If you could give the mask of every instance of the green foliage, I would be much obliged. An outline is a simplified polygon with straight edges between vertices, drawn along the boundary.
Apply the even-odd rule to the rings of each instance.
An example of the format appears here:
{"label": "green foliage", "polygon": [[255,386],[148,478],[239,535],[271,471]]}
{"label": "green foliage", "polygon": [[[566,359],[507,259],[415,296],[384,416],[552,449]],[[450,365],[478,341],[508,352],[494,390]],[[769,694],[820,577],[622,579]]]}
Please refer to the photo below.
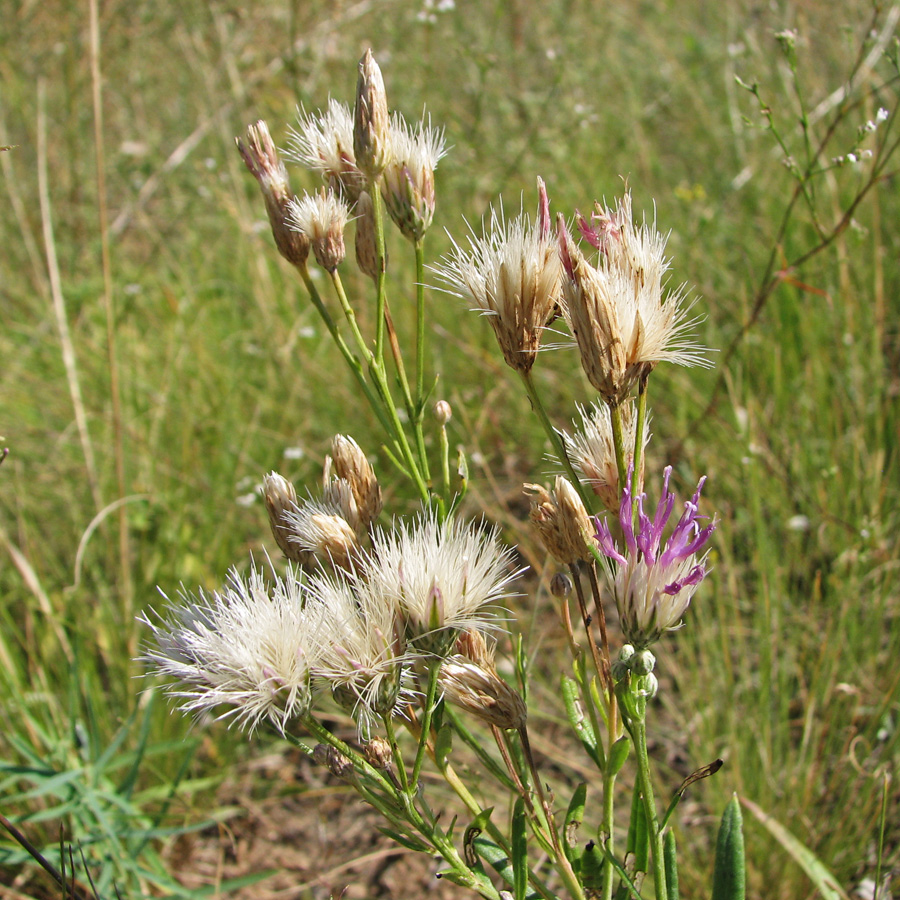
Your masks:
{"label": "green foliage", "polygon": [[735,795],[725,809],[721,821],[716,846],[713,880],[712,900],[745,900],[745,862],[742,818],[738,799]]}

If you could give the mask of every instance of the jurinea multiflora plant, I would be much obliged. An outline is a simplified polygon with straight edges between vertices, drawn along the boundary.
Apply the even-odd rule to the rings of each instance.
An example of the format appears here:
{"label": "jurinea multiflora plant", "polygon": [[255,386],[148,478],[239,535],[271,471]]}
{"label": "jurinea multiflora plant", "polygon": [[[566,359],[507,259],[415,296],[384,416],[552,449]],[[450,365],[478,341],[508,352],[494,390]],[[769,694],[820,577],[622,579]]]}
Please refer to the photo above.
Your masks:
{"label": "jurinea multiflora plant", "polygon": [[[504,360],[519,376],[563,471],[551,486],[527,484],[533,525],[561,571],[552,581],[576,676],[564,679],[565,711],[599,771],[596,821],[604,852],[586,851],[555,819],[562,788],[551,804],[528,737],[527,648],[520,647],[513,665],[495,659],[519,608],[516,553],[502,542],[499,531],[464,517],[461,502],[469,485],[464,455],[449,465],[451,405],[430,395],[424,239],[435,214],[435,170],[445,151],[444,135],[426,117],[414,124],[389,111],[381,72],[369,51],[359,65],[355,107],[331,101],[323,112],[301,113],[287,155],[323,182],[297,198],[264,122],[252,126],[238,148],[262,190],[277,249],[301,274],[310,298],[384,431],[384,455],[414,487],[423,508],[410,517],[391,514],[375,466],[349,435],[334,438],[319,489],[304,494],[276,471],[264,476],[262,490],[274,541],[289,563],[233,572],[222,591],[182,594],[165,612],[144,617],[155,639],[143,658],[171,682],[167,690],[186,713],[217,716],[253,731],[265,722],[352,784],[382,813],[401,844],[442,856],[452,880],[499,900],[504,870],[492,881],[483,863],[512,857],[518,893],[610,900],[621,885],[623,849],[616,836],[614,783],[630,745],[637,761],[635,787],[649,841],[656,897],[667,896],[663,841],[649,773],[645,722],[648,702],[657,690],[652,647],[687,620],[688,607],[709,569],[707,544],[716,524],[698,510],[703,478],[674,528],[667,528],[676,501],[666,468],[662,496],[652,517],[644,508],[643,480],[649,436],[648,383],[657,364],[708,365],[708,355],[690,333],[696,322],[685,290],[666,291],[665,239],[651,222],[635,223],[629,194],[572,225],[551,215],[548,191],[539,178],[537,212],[507,216],[498,204],[430,270],[442,288],[489,320]],[[571,436],[554,426],[572,413],[544,408],[533,374],[548,328],[558,331],[567,324],[596,397],[578,410],[582,422]],[[517,797],[515,820],[529,823],[537,851],[533,859],[521,855],[529,845],[505,833],[449,762],[453,738],[472,747],[497,785]],[[385,226],[392,221],[414,251],[415,353],[403,345],[387,306]],[[428,804],[421,770],[431,763],[447,781],[484,837],[462,848],[451,823],[446,830]],[[354,222],[357,261],[375,291],[370,310],[344,292],[345,231]],[[356,720],[358,747],[322,724],[336,719],[336,708]],[[308,267],[315,258],[335,297],[322,298]],[[615,604],[620,628],[606,628],[605,610]],[[473,731],[488,728],[497,751]],[[359,322],[374,322],[373,334],[365,335]],[[392,314],[406,314],[398,299]]]}

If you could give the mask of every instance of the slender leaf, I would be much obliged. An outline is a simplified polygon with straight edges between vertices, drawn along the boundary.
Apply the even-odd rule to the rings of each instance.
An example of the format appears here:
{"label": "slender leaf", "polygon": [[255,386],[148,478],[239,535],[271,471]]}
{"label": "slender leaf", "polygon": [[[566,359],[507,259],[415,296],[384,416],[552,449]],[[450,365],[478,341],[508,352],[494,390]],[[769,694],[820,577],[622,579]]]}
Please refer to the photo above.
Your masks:
{"label": "slender leaf", "polygon": [[849,900],[848,896],[833,875],[814,853],[778,822],[750,800],[742,797],[739,802],[752,813],[757,819],[794,859],[800,866],[826,900]]}

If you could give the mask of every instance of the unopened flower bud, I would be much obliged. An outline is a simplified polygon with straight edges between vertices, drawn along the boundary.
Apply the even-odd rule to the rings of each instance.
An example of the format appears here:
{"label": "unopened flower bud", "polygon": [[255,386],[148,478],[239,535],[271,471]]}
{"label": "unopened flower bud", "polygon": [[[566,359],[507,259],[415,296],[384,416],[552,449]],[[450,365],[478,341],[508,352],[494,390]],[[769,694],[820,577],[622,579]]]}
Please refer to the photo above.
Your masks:
{"label": "unopened flower bud", "polygon": [[296,492],[292,484],[274,471],[264,477],[262,491],[272,533],[278,546],[287,558],[297,562],[307,562],[308,554],[301,550],[292,539],[294,532],[292,524],[287,514],[297,511]]}
{"label": "unopened flower bud", "polygon": [[567,598],[571,593],[573,589],[573,582],[564,572],[558,572],[552,578],[550,584],[550,592],[553,597],[561,600]]}
{"label": "unopened flower bud", "polygon": [[446,426],[450,421],[452,417],[452,407],[446,400],[441,400],[434,404],[433,413],[435,418],[439,425]]}
{"label": "unopened flower bud", "polygon": [[635,675],[642,676],[649,675],[654,669],[656,660],[653,653],[646,649],[638,652],[630,659],[630,666],[631,670]]}
{"label": "unopened flower bud", "polygon": [[332,511],[332,507],[326,504],[307,502],[300,506],[296,512],[286,514],[291,527],[290,541],[300,550],[313,555],[320,564],[329,562],[336,568],[347,570],[352,569],[361,549],[356,531],[344,517]]}
{"label": "unopened flower bud", "polygon": [[247,167],[257,180],[264,197],[268,217],[276,246],[282,256],[292,264],[299,267],[304,265],[309,254],[310,244],[306,236],[289,227],[286,222],[289,203],[293,197],[284,165],[279,158],[266,123],[261,120],[247,128],[247,145],[239,138],[235,138],[237,147]]}
{"label": "unopened flower bud", "polygon": [[571,564],[590,557],[587,539],[591,532],[590,521],[584,506],[573,486],[563,476],[558,476],[552,494],[539,485],[525,484],[525,490],[532,494],[530,517],[548,551],[562,564]]}
{"label": "unopened flower bud", "polygon": [[563,281],[568,323],[580,350],[582,366],[589,381],[609,405],[616,406],[622,403],[633,382],[628,378],[625,342],[619,323],[616,302],[609,283],[585,258],[571,237],[561,213],[557,221],[560,254],[566,276]]}
{"label": "unopened flower bud", "polygon": [[382,74],[369,48],[360,61],[354,116],[354,127],[353,144],[357,167],[373,182],[380,176],[390,159],[390,140],[388,107]]}
{"label": "unopened flower bud", "polygon": [[354,499],[362,530],[367,529],[369,524],[379,516],[383,508],[382,492],[373,468],[359,446],[351,437],[338,435],[333,438],[332,449],[332,464],[337,477],[346,481],[349,485]]}
{"label": "unopened flower bud", "polygon": [[375,213],[371,197],[366,191],[360,193],[355,208],[355,251],[357,263],[362,273],[375,280],[382,270],[377,249]]}
{"label": "unopened flower bud", "polygon": [[329,272],[334,272],[345,257],[344,232],[349,216],[349,211],[345,202],[331,189],[323,189],[315,195],[307,195],[291,200],[288,205],[287,221],[289,226],[307,237],[319,264]]}
{"label": "unopened flower bud", "polygon": [[391,764],[392,758],[392,752],[390,744],[387,740],[381,737],[374,737],[364,746],[363,751],[366,759],[375,769],[385,769]]}
{"label": "unopened flower bud", "polygon": [[313,757],[315,761],[329,769],[331,773],[339,777],[345,777],[351,774],[354,769],[350,760],[333,746],[322,744],[317,744],[313,750]]}
{"label": "unopened flower bud", "polygon": [[461,656],[452,656],[445,661],[439,674],[439,685],[449,700],[488,724],[503,729],[520,729],[526,724],[527,709],[520,695],[498,675],[491,665],[478,665]]}

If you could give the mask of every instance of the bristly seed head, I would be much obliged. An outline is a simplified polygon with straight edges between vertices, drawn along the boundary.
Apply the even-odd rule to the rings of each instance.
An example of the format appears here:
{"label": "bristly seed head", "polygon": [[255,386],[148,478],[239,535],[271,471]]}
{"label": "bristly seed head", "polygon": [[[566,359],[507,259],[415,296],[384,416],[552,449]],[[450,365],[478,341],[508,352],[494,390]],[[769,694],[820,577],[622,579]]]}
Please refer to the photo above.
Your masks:
{"label": "bristly seed head", "polygon": [[630,195],[626,195],[613,211],[598,205],[590,223],[580,216],[579,226],[583,236],[601,252],[597,267],[590,264],[574,242],[562,217],[558,217],[559,248],[566,276],[563,281],[566,317],[581,352],[582,365],[591,383],[611,406],[620,405],[635,385],[645,380],[661,360],[683,365],[709,366],[704,350],[687,335],[697,320],[688,318],[692,303],[686,302],[683,287],[665,296],[663,280],[669,266],[664,254],[666,240],[652,224],[633,225]]}
{"label": "bristly seed head", "polygon": [[184,593],[180,604],[170,604],[167,617],[146,614],[141,619],[152,629],[156,644],[142,656],[160,674],[178,679],[165,690],[179,701],[182,710],[198,715],[224,705],[227,710],[218,716],[253,730],[266,718],[283,733],[290,720],[308,713],[311,701],[310,687],[311,669],[316,657],[310,643],[309,617],[304,607],[302,583],[290,570],[284,578],[276,578],[271,588],[260,570],[252,568],[246,579],[233,570],[225,588],[207,596],[201,589],[196,596]]}
{"label": "bristly seed head", "polygon": [[356,165],[353,147],[353,119],[349,106],[330,99],[326,112],[313,114],[299,113],[298,127],[289,131],[287,159],[298,163],[322,176],[326,184],[342,196],[349,205],[355,204],[361,191],[366,187],[366,178]]}
{"label": "bristly seed head", "polygon": [[547,222],[548,210],[546,194],[540,181],[538,219],[533,223],[524,212],[507,222],[501,208],[499,214],[493,207],[482,237],[469,234],[469,249],[465,250],[454,241],[454,248],[433,271],[451,292],[471,303],[489,318],[505,360],[510,367],[523,374],[528,373],[534,364],[544,330],[557,315],[561,298],[561,264]]}
{"label": "bristly seed head", "polygon": [[[607,509],[614,512],[618,511],[621,497],[610,410],[606,402],[598,401],[587,407],[578,407],[582,424],[571,434],[562,432],[567,456],[575,468],[583,475],[586,482]],[[628,399],[618,408],[622,419],[626,467],[633,464],[637,418],[634,401]],[[644,425],[643,447],[646,448],[650,436],[649,427],[650,417],[646,416]],[[639,480],[642,484],[646,454],[641,456],[641,470]]]}
{"label": "bristly seed head", "polygon": [[430,120],[418,122],[414,127],[408,124],[399,113],[393,113],[390,124],[391,158],[383,173],[381,189],[389,215],[406,238],[414,242],[422,239],[432,222],[435,206],[434,172],[439,160],[446,154],[443,131],[432,127]]}
{"label": "bristly seed head", "polygon": [[315,194],[293,199],[288,203],[287,223],[293,229],[304,235],[309,241],[319,264],[332,274],[345,258],[344,233],[349,217],[349,210],[345,202],[333,190],[324,188]]}
{"label": "bristly seed head", "polygon": [[482,531],[474,524],[456,520],[440,523],[428,513],[412,523],[404,523],[392,530],[376,529],[373,538],[374,551],[359,569],[358,579],[385,604],[398,611],[405,622],[407,639],[419,651],[444,657],[449,651],[461,629],[475,630],[495,628],[501,602],[510,595],[509,584],[520,572],[510,572],[511,550],[502,546],[495,531]]}

